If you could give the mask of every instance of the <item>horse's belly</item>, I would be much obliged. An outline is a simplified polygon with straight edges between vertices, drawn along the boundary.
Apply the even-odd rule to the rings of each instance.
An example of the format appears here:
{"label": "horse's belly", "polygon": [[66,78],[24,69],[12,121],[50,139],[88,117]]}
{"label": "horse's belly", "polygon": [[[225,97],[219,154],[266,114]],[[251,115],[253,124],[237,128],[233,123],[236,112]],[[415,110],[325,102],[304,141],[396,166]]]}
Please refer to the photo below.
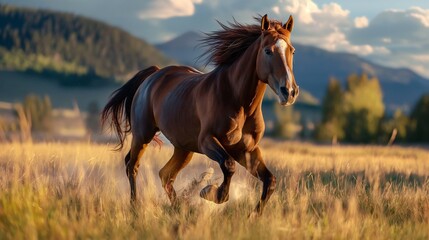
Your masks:
{"label": "horse's belly", "polygon": [[197,141],[191,138],[183,139],[178,139],[176,138],[171,141],[174,146],[183,149],[193,152],[199,152],[198,145]]}
{"label": "horse's belly", "polygon": [[186,150],[194,152],[198,152],[198,139],[199,131],[196,131],[196,127],[188,127],[183,125],[179,125],[171,124],[170,125],[162,127],[162,126],[159,127],[161,131],[165,136],[175,147],[179,147]]}

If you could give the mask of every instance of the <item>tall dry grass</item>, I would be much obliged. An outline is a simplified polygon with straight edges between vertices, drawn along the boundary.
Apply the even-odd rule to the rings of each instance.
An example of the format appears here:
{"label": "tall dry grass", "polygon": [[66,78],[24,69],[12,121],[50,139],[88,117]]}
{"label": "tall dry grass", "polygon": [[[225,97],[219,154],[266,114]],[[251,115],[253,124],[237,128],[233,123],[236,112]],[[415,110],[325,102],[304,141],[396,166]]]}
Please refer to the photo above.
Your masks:
{"label": "tall dry grass", "polygon": [[219,183],[221,175],[217,164],[200,155],[196,155],[190,165],[180,173],[175,184],[182,202],[178,208],[171,208],[166,196],[161,189],[157,173],[172,153],[171,147],[165,146],[160,150],[155,147],[150,148],[143,157],[138,178],[139,207],[137,218],[129,210],[129,188],[123,163],[124,154],[110,151],[112,146],[87,143],[0,143],[0,239],[126,239],[300,239],[428,239],[429,232],[429,150],[409,147],[343,146],[322,146],[300,143],[265,141],[262,146],[267,164],[278,178],[278,186],[262,217],[248,221],[247,216],[253,209],[260,194],[261,184],[248,175],[241,167],[233,178],[230,201],[219,206],[205,201],[197,196],[202,187],[194,182],[205,172],[212,167],[215,171],[210,181]]}

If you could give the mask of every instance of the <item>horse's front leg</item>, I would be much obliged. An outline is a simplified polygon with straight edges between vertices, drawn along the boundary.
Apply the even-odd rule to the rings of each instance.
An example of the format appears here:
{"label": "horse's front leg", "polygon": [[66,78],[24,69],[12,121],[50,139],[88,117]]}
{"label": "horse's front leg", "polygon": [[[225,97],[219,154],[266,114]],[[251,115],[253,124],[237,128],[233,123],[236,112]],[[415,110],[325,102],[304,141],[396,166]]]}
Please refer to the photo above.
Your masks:
{"label": "horse's front leg", "polygon": [[232,177],[235,172],[235,160],[231,157],[220,143],[216,137],[212,136],[207,136],[200,140],[200,149],[202,153],[203,153],[213,160],[219,163],[221,169],[223,173],[224,177],[222,184],[218,187],[215,185],[209,185],[200,191],[200,196],[205,199],[219,204],[228,201],[229,197],[229,188]]}
{"label": "horse's front leg", "polygon": [[276,185],[276,177],[269,171],[264,162],[259,147],[256,147],[253,151],[249,152],[245,152],[240,155],[236,157],[238,162],[243,166],[254,176],[259,179],[263,182],[263,188],[261,198],[258,203],[253,213],[258,215],[262,214],[262,212],[267,202],[271,196],[275,189]]}

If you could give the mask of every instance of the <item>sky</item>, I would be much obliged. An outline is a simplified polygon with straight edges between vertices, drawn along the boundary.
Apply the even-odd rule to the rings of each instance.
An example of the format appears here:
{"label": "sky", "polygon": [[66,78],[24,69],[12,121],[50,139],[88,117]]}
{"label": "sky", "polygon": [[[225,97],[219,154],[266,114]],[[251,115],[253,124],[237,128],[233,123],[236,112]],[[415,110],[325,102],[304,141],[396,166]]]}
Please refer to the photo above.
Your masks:
{"label": "sky", "polygon": [[151,43],[160,43],[171,39],[187,31],[208,32],[219,29],[216,20],[223,22],[235,20],[244,23],[254,23],[253,17],[259,14],[268,14],[269,18],[284,21],[288,20],[289,15],[293,15],[295,22],[292,38],[293,42],[310,45],[325,49],[330,51],[355,53],[367,59],[385,66],[409,68],[424,76],[429,78],[429,0],[423,0],[320,0],[179,0],[0,0],[1,3],[66,11],[97,19],[119,27]]}

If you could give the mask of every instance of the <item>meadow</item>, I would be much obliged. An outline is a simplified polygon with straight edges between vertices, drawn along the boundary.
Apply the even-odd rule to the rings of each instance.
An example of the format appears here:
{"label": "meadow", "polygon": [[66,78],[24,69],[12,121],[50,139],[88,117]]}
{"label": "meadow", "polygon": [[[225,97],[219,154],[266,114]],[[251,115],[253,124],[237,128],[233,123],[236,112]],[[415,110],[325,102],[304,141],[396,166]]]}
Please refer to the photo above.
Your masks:
{"label": "meadow", "polygon": [[309,143],[265,141],[261,143],[267,165],[277,175],[278,185],[262,216],[254,219],[247,218],[259,198],[262,184],[240,167],[233,177],[229,202],[219,205],[213,204],[199,198],[199,191],[209,182],[220,182],[221,173],[217,164],[201,155],[195,155],[191,163],[179,175],[175,184],[181,203],[178,207],[171,207],[158,179],[158,172],[172,153],[172,148],[166,144],[160,148],[153,146],[148,149],[142,159],[137,184],[139,198],[137,216],[130,211],[129,198],[129,187],[123,162],[124,152],[112,152],[113,145],[87,142],[69,143],[48,142],[44,143],[0,143],[0,239],[255,239],[429,239],[429,151],[427,147],[314,145]]}

